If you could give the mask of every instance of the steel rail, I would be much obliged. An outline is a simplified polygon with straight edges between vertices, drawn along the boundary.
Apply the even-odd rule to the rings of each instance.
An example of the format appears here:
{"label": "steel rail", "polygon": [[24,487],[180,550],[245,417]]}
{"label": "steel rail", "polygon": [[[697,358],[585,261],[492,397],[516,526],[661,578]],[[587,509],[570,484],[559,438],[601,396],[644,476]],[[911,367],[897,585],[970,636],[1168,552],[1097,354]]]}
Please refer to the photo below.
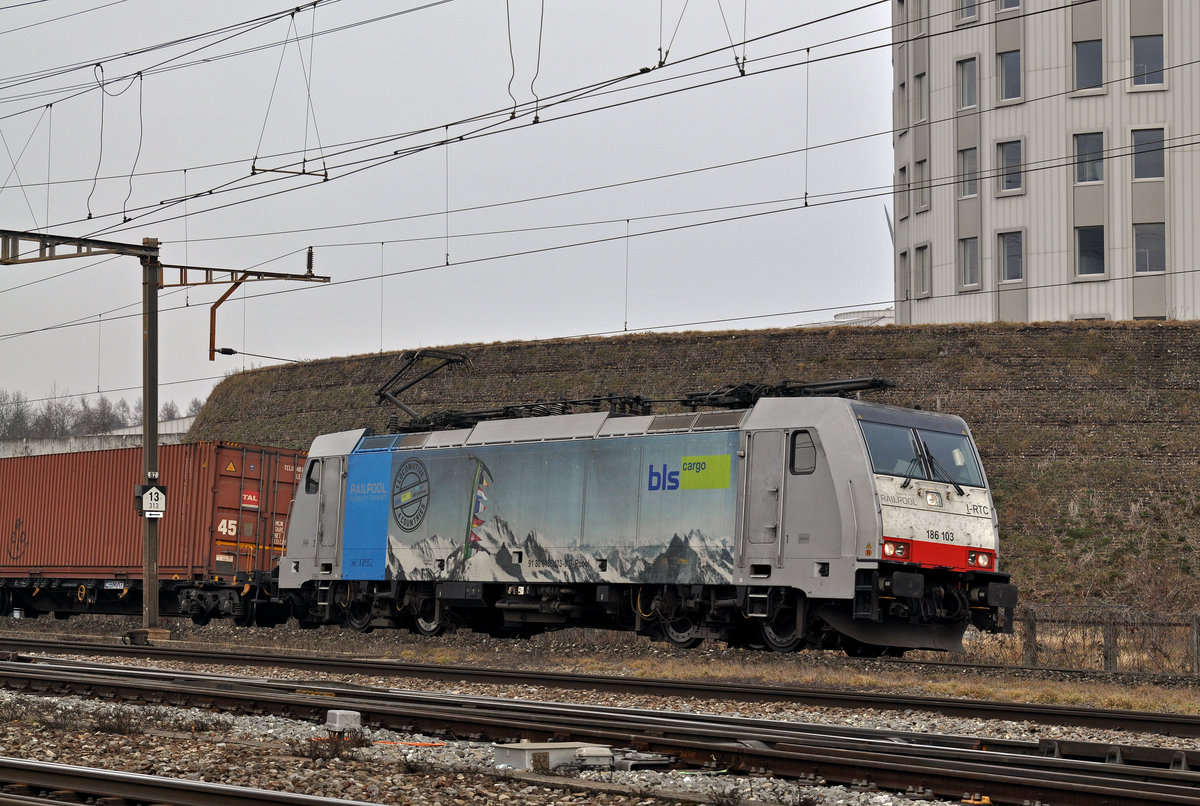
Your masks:
{"label": "steel rail", "polygon": [[73,675],[65,666],[22,663],[0,663],[0,674],[12,685],[21,680],[35,690],[54,691],[73,689],[88,693],[164,702],[201,703],[316,718],[332,707],[359,711],[367,724],[382,724],[401,729],[493,739],[575,739],[669,753],[696,763],[746,770],[770,770],[773,774],[854,784],[869,782],[883,788],[955,796],[971,791],[985,791],[995,803],[1049,802],[1066,805],[1098,802],[1200,804],[1200,773],[1050,758],[959,747],[921,746],[894,738],[869,744],[844,737],[820,737],[816,726],[716,717],[542,703],[391,690],[377,691],[359,687],[298,684],[223,677],[206,686],[201,676],[137,670],[87,668]]}
{"label": "steel rail", "polygon": [[0,791],[0,802],[47,803],[63,803],[63,796],[48,796],[52,792],[70,792],[92,798],[89,802],[101,802],[98,798],[121,798],[132,804],[171,804],[175,806],[253,806],[257,804],[274,804],[278,806],[368,806],[365,802],[314,796],[275,790],[262,790],[199,781],[11,758],[0,756],[0,781],[6,788],[14,786],[27,787],[28,791]]}
{"label": "steel rail", "polygon": [[15,651],[67,654],[97,654],[203,663],[216,663],[300,669],[322,672],[471,682],[494,685],[510,683],[568,689],[578,689],[745,702],[789,702],[813,707],[921,711],[959,717],[1028,721],[1043,724],[1097,728],[1195,738],[1200,737],[1200,717],[1192,715],[1092,708],[1066,705],[1019,703],[887,693],[792,687],[763,684],[690,681],[410,663],[380,659],[359,659],[291,654],[266,654],[206,648],[201,649],[165,646],[133,646],[44,640],[0,638],[0,647]]}

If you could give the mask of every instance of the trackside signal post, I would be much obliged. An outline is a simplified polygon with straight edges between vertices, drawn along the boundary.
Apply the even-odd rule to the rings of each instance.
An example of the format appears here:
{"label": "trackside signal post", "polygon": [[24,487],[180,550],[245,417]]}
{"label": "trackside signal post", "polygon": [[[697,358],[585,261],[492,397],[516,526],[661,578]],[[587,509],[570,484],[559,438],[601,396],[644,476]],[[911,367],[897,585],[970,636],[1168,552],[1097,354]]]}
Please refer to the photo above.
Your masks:
{"label": "trackside signal post", "polygon": [[[144,484],[135,486],[135,507],[143,522],[143,629],[133,636],[135,642],[144,642],[150,637],[166,637],[166,631],[159,628],[158,595],[158,551],[159,523],[166,513],[166,489],[158,475],[158,289],[165,287],[218,284],[217,273],[229,273],[229,283],[240,283],[247,280],[292,279],[328,283],[329,276],[313,276],[310,258],[306,275],[296,275],[266,272],[201,269],[201,279],[189,278],[187,266],[164,266],[159,259],[159,240],[145,237],[141,246],[84,238],[76,238],[38,233],[0,230],[0,265],[11,265],[61,259],[110,255],[138,257],[143,267],[143,425]],[[168,284],[163,282],[163,268],[179,269],[179,282]],[[211,329],[215,332],[215,311],[219,301],[213,308]]]}

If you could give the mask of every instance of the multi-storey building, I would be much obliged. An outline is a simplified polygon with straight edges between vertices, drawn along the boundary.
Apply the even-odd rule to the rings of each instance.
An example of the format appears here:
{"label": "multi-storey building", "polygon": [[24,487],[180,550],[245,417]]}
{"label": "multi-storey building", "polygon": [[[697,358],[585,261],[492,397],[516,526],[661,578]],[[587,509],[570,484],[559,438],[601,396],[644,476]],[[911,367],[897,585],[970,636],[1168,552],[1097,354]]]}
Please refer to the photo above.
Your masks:
{"label": "multi-storey building", "polygon": [[893,0],[896,320],[901,323],[1124,319],[1200,318],[1200,0]]}

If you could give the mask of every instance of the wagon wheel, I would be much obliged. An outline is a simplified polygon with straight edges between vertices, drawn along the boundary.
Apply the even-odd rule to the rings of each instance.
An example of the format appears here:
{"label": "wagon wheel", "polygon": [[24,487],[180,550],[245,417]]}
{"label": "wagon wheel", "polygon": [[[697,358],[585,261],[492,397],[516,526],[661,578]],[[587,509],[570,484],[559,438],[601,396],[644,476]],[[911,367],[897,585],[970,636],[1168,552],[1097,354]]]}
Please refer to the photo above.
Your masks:
{"label": "wagon wheel", "polygon": [[240,612],[235,612],[234,619],[234,623],[239,627],[249,627],[254,625],[255,619],[255,612],[256,606],[254,600],[247,598],[241,599],[244,609]]}
{"label": "wagon wheel", "polygon": [[700,634],[700,625],[687,616],[672,621],[664,620],[662,624],[662,633],[665,640],[674,646],[684,649],[691,649],[702,643],[703,638]]}

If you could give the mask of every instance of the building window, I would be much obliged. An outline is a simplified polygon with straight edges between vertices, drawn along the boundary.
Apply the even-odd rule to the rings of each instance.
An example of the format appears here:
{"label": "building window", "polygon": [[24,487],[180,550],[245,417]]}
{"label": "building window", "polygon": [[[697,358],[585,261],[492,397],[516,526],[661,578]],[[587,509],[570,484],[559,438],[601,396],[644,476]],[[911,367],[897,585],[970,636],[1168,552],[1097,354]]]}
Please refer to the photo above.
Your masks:
{"label": "building window", "polygon": [[960,197],[976,196],[978,192],[978,161],[977,148],[961,149],[959,153]]}
{"label": "building window", "polygon": [[1164,178],[1164,129],[1144,129],[1132,131],[1134,169],[1133,174],[1135,179]]}
{"label": "building window", "polygon": [[928,120],[928,89],[927,76],[925,73],[915,74],[913,81],[913,87],[914,121],[919,123]]}
{"label": "building window", "polygon": [[997,161],[999,168],[998,177],[998,191],[1002,193],[1020,191],[1023,185],[1022,156],[1022,143],[1018,141],[1000,142],[997,147]]}
{"label": "building window", "polygon": [[999,95],[1000,100],[1013,100],[1021,98],[1021,52],[1017,50],[998,53]]}
{"label": "building window", "polygon": [[958,107],[962,109],[977,106],[977,68],[976,59],[971,58],[957,62],[958,102]]}
{"label": "building window", "polygon": [[908,126],[908,98],[905,82],[900,82],[897,88],[897,112],[896,119],[897,127],[901,134]]}
{"label": "building window", "polygon": [[1077,275],[1082,276],[1090,276],[1103,275],[1105,271],[1104,252],[1104,226],[1099,226],[1076,227],[1077,263]]}
{"label": "building window", "polygon": [[1005,232],[998,235],[998,250],[1000,265],[999,275],[1002,282],[1010,282],[1023,280],[1023,232]]}
{"label": "building window", "polygon": [[1012,10],[1020,8],[1020,0],[999,0],[999,4],[998,7],[1000,11]]}
{"label": "building window", "polygon": [[978,237],[959,239],[959,270],[960,283],[962,287],[977,287],[980,282]]}
{"label": "building window", "polygon": [[1103,86],[1103,53],[1102,40],[1088,40],[1074,43],[1075,68],[1074,85],[1074,90],[1081,90],[1099,88]]}
{"label": "building window", "polygon": [[1137,36],[1131,38],[1132,77],[1134,86],[1143,86],[1160,85],[1164,83],[1164,75],[1163,38],[1161,34],[1149,36]]}
{"label": "building window", "polygon": [[1134,224],[1134,273],[1162,272],[1166,271],[1165,229],[1165,223]]}
{"label": "building window", "polygon": [[978,0],[956,0],[957,14],[958,21],[964,21],[976,19],[978,14]]}
{"label": "building window", "polygon": [[914,254],[914,264],[915,286],[918,296],[926,297],[930,295],[932,290],[930,247],[926,245],[915,247]]}
{"label": "building window", "polygon": [[911,6],[913,18],[915,25],[915,32],[918,36],[927,33],[928,8],[928,0],[914,0]]}
{"label": "building window", "polygon": [[928,164],[927,160],[922,160],[914,162],[914,182],[916,194],[915,203],[915,207],[919,211],[928,209],[930,204],[930,190],[929,183]]}
{"label": "building window", "polygon": [[1103,133],[1077,133],[1074,138],[1075,144],[1076,178],[1077,183],[1098,182],[1103,181]]}
{"label": "building window", "polygon": [[909,190],[907,166],[899,166],[898,171],[896,190],[896,198],[897,218],[906,218],[909,214]]}

